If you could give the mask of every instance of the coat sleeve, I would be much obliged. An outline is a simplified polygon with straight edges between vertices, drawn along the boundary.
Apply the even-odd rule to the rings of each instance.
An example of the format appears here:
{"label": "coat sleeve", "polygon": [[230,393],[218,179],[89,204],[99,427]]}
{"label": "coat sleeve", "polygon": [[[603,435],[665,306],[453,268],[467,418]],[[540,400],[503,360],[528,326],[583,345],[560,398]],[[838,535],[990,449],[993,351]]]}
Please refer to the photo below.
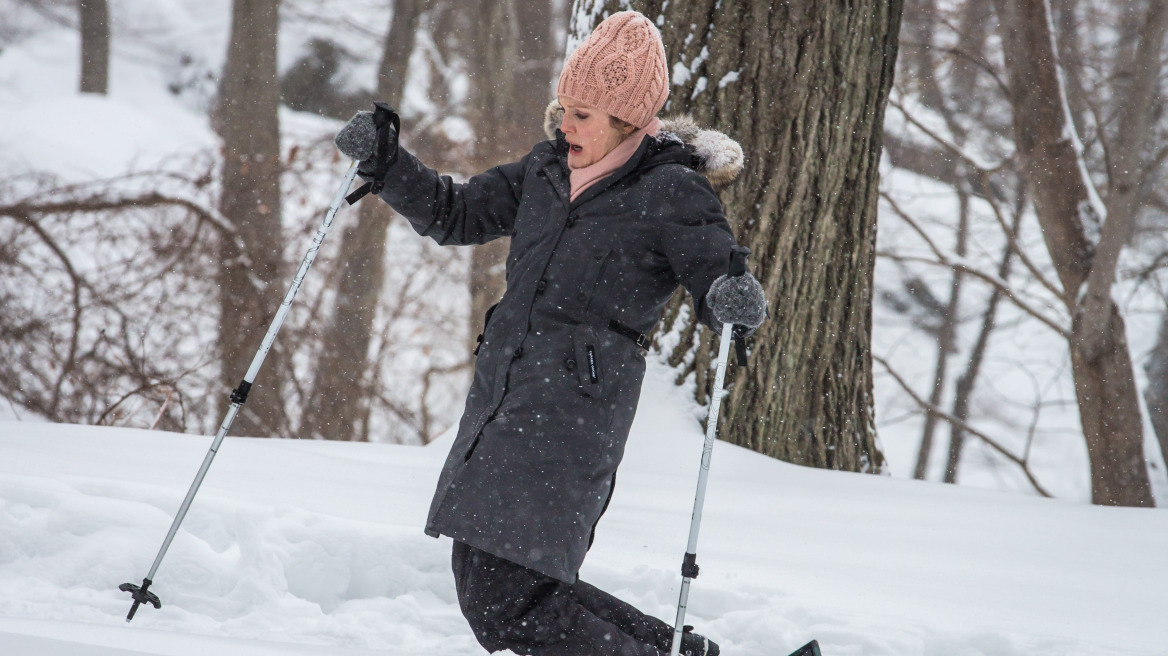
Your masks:
{"label": "coat sleeve", "polygon": [[462,183],[455,183],[450,176],[442,175],[422,164],[414,155],[399,147],[397,160],[388,170],[385,186],[379,196],[396,211],[407,219],[418,234],[432,238],[441,245],[461,245],[482,244],[497,238],[513,234],[515,219],[521,198],[523,178],[531,156],[527,155],[521,161],[497,166]]}
{"label": "coat sleeve", "polygon": [[661,246],[673,272],[693,297],[698,319],[719,333],[721,329],[706,302],[706,294],[715,279],[728,272],[732,248],[736,243],[730,227],[725,218],[721,203],[705,178],[697,174],[686,175],[671,195],[661,237]]}

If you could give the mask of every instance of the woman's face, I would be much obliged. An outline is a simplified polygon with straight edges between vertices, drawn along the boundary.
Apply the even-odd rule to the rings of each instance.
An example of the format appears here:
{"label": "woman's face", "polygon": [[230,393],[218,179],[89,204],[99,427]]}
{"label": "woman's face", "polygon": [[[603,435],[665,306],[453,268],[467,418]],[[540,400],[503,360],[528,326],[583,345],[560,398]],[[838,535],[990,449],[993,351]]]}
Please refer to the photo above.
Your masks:
{"label": "woman's face", "polygon": [[560,128],[569,144],[568,163],[570,169],[578,169],[596,163],[617,146],[629,134],[636,128],[629,126],[624,131],[613,126],[609,115],[601,110],[578,104],[561,97],[560,102],[565,111]]}

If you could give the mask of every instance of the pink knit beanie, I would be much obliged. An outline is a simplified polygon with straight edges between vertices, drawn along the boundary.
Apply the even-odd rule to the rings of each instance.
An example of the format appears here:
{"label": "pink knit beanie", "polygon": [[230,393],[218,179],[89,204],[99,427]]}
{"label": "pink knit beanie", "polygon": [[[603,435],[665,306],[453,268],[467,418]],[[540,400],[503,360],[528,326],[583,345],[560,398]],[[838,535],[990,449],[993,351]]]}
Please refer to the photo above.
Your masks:
{"label": "pink knit beanie", "polygon": [[623,11],[606,18],[569,57],[558,81],[557,95],[600,110],[642,129],[663,108],[669,92],[665,52],[658,29],[643,15],[635,11]]}

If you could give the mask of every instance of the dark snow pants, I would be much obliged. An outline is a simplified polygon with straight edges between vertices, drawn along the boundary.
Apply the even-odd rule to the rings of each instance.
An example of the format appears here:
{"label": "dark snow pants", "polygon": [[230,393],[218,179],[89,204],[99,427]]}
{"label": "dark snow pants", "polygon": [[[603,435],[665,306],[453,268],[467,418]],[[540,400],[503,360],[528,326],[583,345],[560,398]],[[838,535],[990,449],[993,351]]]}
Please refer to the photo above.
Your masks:
{"label": "dark snow pants", "polygon": [[507,649],[526,656],[668,656],[674,628],[659,619],[644,615],[635,608],[584,582],[568,584],[462,543],[454,541],[452,564],[460,607],[480,644],[491,653]]}

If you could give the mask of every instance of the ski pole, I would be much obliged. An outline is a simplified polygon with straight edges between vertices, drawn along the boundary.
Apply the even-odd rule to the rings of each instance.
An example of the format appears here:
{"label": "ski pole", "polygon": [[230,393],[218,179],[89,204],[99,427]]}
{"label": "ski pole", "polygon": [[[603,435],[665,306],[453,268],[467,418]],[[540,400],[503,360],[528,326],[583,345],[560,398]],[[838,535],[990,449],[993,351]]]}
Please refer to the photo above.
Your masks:
{"label": "ski pole", "polygon": [[691,580],[697,577],[699,569],[696,560],[696,551],[713,446],[716,438],[716,428],[721,402],[726,393],[724,389],[724,377],[733,335],[733,325],[726,322],[723,326],[719,348],[714,390],[711,397],[704,444],[687,547],[682,566],[682,583],[670,656],[679,656]]}
{"label": "ski pole", "polygon": [[271,347],[307,272],[311,266],[342,202],[357,173],[359,162],[353,161],[308,249],[292,282],[270,326],[241,383],[231,394],[231,404],[205,457],[178,511],[147,575],[140,586],[130,583],[120,584],[119,590],[132,593],[133,603],[125,621],[130,622],[141,604],[149,603],[157,609],[161,607],[160,598],[148,589],[153,583],[153,579],[191,504],[223,440],[241,407],[246,401],[255,378]]}
{"label": "ski pole", "polygon": [[[691,580],[697,577],[699,570],[696,560],[696,551],[708,479],[710,464],[722,399],[726,396],[724,381],[731,343],[738,342],[739,365],[745,364],[745,346],[742,335],[732,323],[723,323],[713,391],[711,397],[701,461],[687,547],[681,570],[683,577],[670,656],[679,656]],[[731,253],[729,275],[735,277],[746,274],[746,259],[750,250],[736,246]]]}
{"label": "ski pole", "polygon": [[[685,630],[685,618],[691,581],[698,576],[699,570],[696,560],[696,550],[703,510],[710,464],[722,399],[727,395],[724,386],[724,381],[731,343],[736,343],[739,366],[746,363],[746,349],[744,339],[744,327],[724,322],[720,340],[714,387],[711,397],[701,461],[687,547],[681,570],[683,579],[680,593],[670,656],[679,656],[682,638]],[[732,251],[729,272],[729,276],[740,276],[746,273],[746,260],[749,250],[737,247]],[[817,641],[813,640],[789,656],[821,656]]]}

